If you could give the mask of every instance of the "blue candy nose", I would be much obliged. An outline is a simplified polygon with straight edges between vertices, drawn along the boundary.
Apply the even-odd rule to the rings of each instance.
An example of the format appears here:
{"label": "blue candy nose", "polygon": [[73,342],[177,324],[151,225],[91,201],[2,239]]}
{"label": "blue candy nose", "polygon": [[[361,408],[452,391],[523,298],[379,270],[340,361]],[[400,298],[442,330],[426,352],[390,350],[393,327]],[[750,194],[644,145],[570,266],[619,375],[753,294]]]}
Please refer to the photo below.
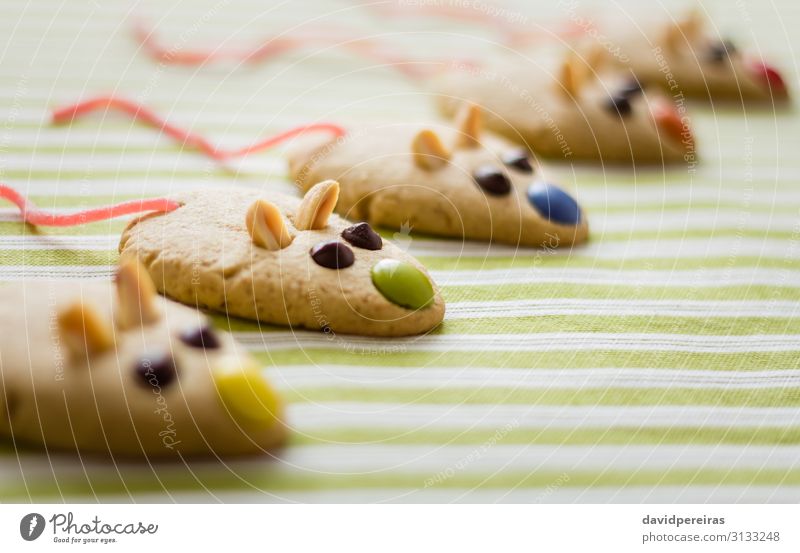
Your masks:
{"label": "blue candy nose", "polygon": [[560,188],[552,184],[540,182],[535,182],[528,188],[527,195],[529,201],[542,216],[555,223],[566,225],[577,225],[581,219],[581,211],[576,201],[567,193]]}

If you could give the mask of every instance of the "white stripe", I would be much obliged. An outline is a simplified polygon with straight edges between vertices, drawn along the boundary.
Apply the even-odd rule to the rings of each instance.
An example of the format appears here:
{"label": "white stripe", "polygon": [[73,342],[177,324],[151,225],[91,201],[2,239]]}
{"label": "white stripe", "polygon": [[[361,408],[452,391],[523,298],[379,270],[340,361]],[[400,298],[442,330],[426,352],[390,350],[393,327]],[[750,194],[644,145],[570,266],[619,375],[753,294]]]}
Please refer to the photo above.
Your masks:
{"label": "white stripe", "polygon": [[383,445],[379,444],[359,445],[318,445],[291,448],[279,454],[280,470],[334,474],[360,474],[390,471],[394,474],[409,473],[429,473],[428,477],[432,479],[440,472],[450,469],[454,474],[513,472],[534,473],[538,471],[591,472],[618,471],[674,470],[694,468],[733,469],[795,469],[800,467],[800,446],[748,446],[726,445],[698,446],[676,445],[563,446],[502,444],[503,435],[499,430],[491,443],[472,445]]}
{"label": "white stripe", "polygon": [[319,430],[341,428],[441,429],[464,429],[477,428],[497,430],[509,425],[530,429],[612,428],[617,427],[642,428],[664,427],[713,428],[731,428],[796,427],[800,422],[800,408],[705,407],[697,406],[656,406],[638,407],[616,406],[574,406],[484,405],[464,404],[456,405],[335,402],[319,403],[292,404],[288,405],[288,422],[296,431],[312,433]]}
{"label": "white stripe", "polygon": [[767,230],[792,232],[796,230],[800,231],[800,213],[751,213],[745,209],[740,208],[739,212],[733,211],[721,211],[714,209],[700,209],[665,211],[654,213],[645,213],[641,211],[630,213],[614,215],[605,214],[593,215],[591,221],[592,231],[600,234],[608,232],[628,232],[633,239],[636,232],[648,232],[678,230],[688,231],[701,230],[711,230],[728,228],[746,230],[768,231]]}
{"label": "white stripe", "polygon": [[457,286],[517,284],[558,283],[636,287],[662,286],[683,287],[716,287],[739,285],[770,285],[784,287],[794,287],[800,284],[800,271],[777,268],[741,267],[707,268],[683,270],[665,270],[606,269],[594,267],[581,268],[536,266],[530,268],[510,269],[455,270],[451,271],[439,270],[430,271],[431,276],[441,286]]}
{"label": "white stripe", "polygon": [[458,351],[467,352],[482,352],[493,351],[516,352],[587,351],[596,350],[619,351],[674,351],[700,353],[730,353],[800,351],[800,335],[699,335],[644,333],[609,333],[573,332],[518,334],[465,334],[431,335],[390,339],[326,334],[318,332],[297,330],[262,333],[254,332],[240,332],[235,335],[245,346],[258,351],[265,349],[272,351],[301,348],[311,349],[328,348],[358,353],[403,352],[425,351],[442,352]]}
{"label": "white stripe", "polygon": [[116,266],[112,265],[84,266],[65,265],[65,266],[32,266],[0,266],[0,280],[7,281],[48,280],[55,279],[83,279],[88,278],[107,279],[111,279],[116,271]]}
{"label": "white stripe", "polygon": [[[782,209],[787,206],[782,202],[792,202],[794,206],[800,199],[800,190],[774,185],[766,189],[762,189],[748,197],[747,192],[740,187],[727,187],[706,183],[694,183],[690,186],[670,180],[666,188],[630,185],[606,185],[582,184],[579,179],[576,195],[582,204],[593,208],[589,213],[590,219],[599,214],[603,214],[604,207],[660,207],[664,210],[672,203],[727,203],[732,204],[738,213],[746,213],[750,206],[771,207]],[[587,178],[583,183],[595,183]],[[741,178],[732,181],[741,183]]]}
{"label": "white stripe", "polygon": [[[132,172],[144,174],[150,171],[207,171],[220,167],[219,163],[208,159],[196,152],[186,152],[186,156],[154,151],[150,153],[99,153],[88,155],[82,153],[74,156],[40,153],[34,156],[9,153],[3,155],[3,169],[5,173],[37,171],[82,171],[88,176],[97,171],[109,171]],[[238,170],[266,176],[271,175],[283,176],[286,172],[284,160],[271,156],[251,156],[226,162],[227,166],[234,167]]]}
{"label": "white stripe", "polygon": [[85,197],[90,189],[94,195],[110,196],[119,195],[135,196],[139,195],[143,197],[176,193],[180,191],[191,191],[206,187],[220,187],[224,188],[232,186],[248,187],[268,193],[277,192],[293,195],[297,195],[297,187],[281,178],[268,179],[269,175],[248,180],[235,176],[211,173],[202,177],[182,177],[178,175],[168,177],[156,176],[145,179],[140,178],[120,177],[99,180],[94,183],[88,180],[62,179],[15,179],[14,188],[27,196],[40,195],[55,195],[66,198]]}
{"label": "white stripe", "polygon": [[[780,301],[709,301],[683,300],[644,300],[565,298],[542,298],[544,299],[474,302],[455,302],[447,304],[446,319],[477,319],[485,317],[511,318],[516,317],[572,315],[611,316],[643,316],[653,318],[669,316],[680,317],[757,317],[794,318],[800,316],[800,302]],[[441,285],[450,284],[445,281],[440,281]]]}
{"label": "white stripe", "polygon": [[335,365],[270,366],[265,372],[270,381],[278,388],[285,390],[301,390],[305,388],[350,388],[395,389],[407,388],[462,389],[506,388],[519,389],[608,389],[613,388],[640,389],[711,389],[715,390],[785,388],[800,387],[800,369],[791,369],[760,371],[719,371],[635,368],[543,369],[528,370],[473,367],[464,368],[360,366]]}
{"label": "white stripe", "polygon": [[721,237],[719,238],[699,238],[636,240],[617,242],[590,243],[584,246],[548,250],[453,240],[413,239],[409,251],[412,255],[435,257],[524,257],[528,258],[569,257],[601,259],[652,259],[677,257],[686,258],[712,258],[729,257],[734,258],[744,256],[763,258],[777,258],[796,259],[800,258],[800,248],[790,240],[767,239],[744,237]]}

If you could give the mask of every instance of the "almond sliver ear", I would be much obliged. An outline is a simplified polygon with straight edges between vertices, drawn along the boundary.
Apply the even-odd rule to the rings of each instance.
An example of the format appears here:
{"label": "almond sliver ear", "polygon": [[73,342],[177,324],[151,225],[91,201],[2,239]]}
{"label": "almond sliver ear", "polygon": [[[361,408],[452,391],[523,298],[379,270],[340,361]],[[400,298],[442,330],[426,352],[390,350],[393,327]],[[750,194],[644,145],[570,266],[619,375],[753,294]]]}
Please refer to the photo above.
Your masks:
{"label": "almond sliver ear", "polygon": [[318,230],[326,227],[330,216],[333,212],[338,201],[340,187],[338,182],[334,180],[327,180],[314,185],[305,195],[299,207],[294,220],[295,227],[300,230]]}
{"label": "almond sliver ear", "polygon": [[129,257],[121,261],[116,276],[117,300],[116,321],[119,328],[126,329],[151,324],[158,320],[161,315],[156,304],[156,290],[154,284],[147,271],[135,257]]}
{"label": "almond sliver ear", "polygon": [[590,48],[590,49],[586,55],[585,61],[590,71],[590,76],[596,76],[596,73],[603,68],[608,59],[608,54],[605,48],[601,44],[596,44]]}
{"label": "almond sliver ear", "polygon": [[581,65],[572,55],[568,55],[562,64],[559,77],[559,85],[562,93],[569,97],[574,98],[578,96],[583,83],[583,73]]}
{"label": "almond sliver ear", "polygon": [[678,23],[678,25],[688,39],[693,39],[697,37],[703,25],[704,21],[703,16],[697,8],[692,8]]}
{"label": "almond sliver ear", "polygon": [[430,171],[435,170],[443,166],[450,158],[451,154],[444,145],[438,135],[432,130],[425,129],[419,132],[414,138],[412,142],[412,150],[414,162],[422,169]]}
{"label": "almond sliver ear", "polygon": [[250,206],[246,214],[245,221],[247,229],[253,243],[258,246],[271,251],[282,249],[290,245],[294,237],[289,233],[279,208],[272,203],[259,198]]}
{"label": "almond sliver ear", "polygon": [[482,129],[482,111],[480,107],[474,104],[464,104],[456,118],[457,129],[459,133],[456,139],[456,148],[473,148],[480,146],[480,137]]}
{"label": "almond sliver ear", "polygon": [[109,350],[114,344],[112,328],[111,324],[103,320],[95,308],[82,302],[78,301],[59,311],[57,321],[62,341],[70,352],[77,357],[83,357]]}

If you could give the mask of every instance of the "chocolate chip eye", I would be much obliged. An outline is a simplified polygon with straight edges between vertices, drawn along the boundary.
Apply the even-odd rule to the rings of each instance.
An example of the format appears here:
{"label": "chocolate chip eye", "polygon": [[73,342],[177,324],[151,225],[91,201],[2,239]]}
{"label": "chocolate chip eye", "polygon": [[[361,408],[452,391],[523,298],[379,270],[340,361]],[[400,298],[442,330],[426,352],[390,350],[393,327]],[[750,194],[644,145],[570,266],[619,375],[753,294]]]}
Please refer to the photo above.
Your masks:
{"label": "chocolate chip eye", "polygon": [[630,101],[627,97],[619,95],[615,95],[606,100],[606,108],[612,113],[617,113],[621,118],[631,114],[632,108]]}
{"label": "chocolate chip eye", "polygon": [[208,325],[204,325],[197,327],[191,327],[184,330],[179,336],[182,342],[191,347],[206,349],[216,349],[220,347],[219,341],[213,329]]}
{"label": "chocolate chip eye", "polygon": [[618,96],[630,99],[643,91],[643,87],[641,83],[636,80],[632,79],[626,83],[619,88],[618,92]]}
{"label": "chocolate chip eye", "polygon": [[335,269],[344,269],[354,264],[354,255],[351,249],[347,246],[337,241],[329,241],[320,243],[313,247],[310,252],[312,259],[319,265],[326,268]]}
{"label": "chocolate chip eye", "polygon": [[507,166],[518,170],[524,173],[531,174],[534,170],[529,156],[527,150],[519,149],[506,152],[502,157],[503,163]]}
{"label": "chocolate chip eye", "polygon": [[148,354],[142,355],[134,369],[135,373],[139,380],[145,387],[158,388],[162,388],[168,385],[175,379],[177,372],[174,360],[170,354],[161,351]]}
{"label": "chocolate chip eye", "polygon": [[341,234],[344,239],[352,245],[359,248],[370,250],[380,250],[382,247],[382,238],[373,230],[367,222],[362,222],[345,229]]}
{"label": "chocolate chip eye", "polygon": [[710,45],[708,52],[708,60],[713,63],[720,63],[737,52],[735,45],[729,40],[721,40]]}
{"label": "chocolate chip eye", "polygon": [[509,193],[511,189],[511,184],[508,176],[497,168],[491,165],[484,165],[474,170],[473,177],[475,181],[487,194],[496,196],[505,195]]}

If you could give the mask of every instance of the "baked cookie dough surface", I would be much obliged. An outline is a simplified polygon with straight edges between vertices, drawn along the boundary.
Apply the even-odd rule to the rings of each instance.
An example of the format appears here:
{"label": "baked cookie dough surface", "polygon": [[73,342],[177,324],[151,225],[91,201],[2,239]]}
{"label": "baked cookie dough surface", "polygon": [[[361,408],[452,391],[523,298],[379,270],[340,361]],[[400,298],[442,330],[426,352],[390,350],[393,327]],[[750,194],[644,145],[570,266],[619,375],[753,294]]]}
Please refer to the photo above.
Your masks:
{"label": "baked cookie dough surface", "polygon": [[431,85],[441,112],[448,117],[454,115],[467,102],[483,107],[487,128],[529,148],[539,156],[559,160],[597,162],[616,164],[659,164],[684,162],[686,155],[694,152],[694,143],[688,119],[683,120],[686,128],[674,133],[676,113],[674,103],[660,93],[642,92],[630,88],[630,74],[622,71],[607,72],[588,67],[579,58],[569,58],[561,64],[529,62],[525,64],[502,62],[484,72],[453,70]]}
{"label": "baked cookie dough surface", "polygon": [[[368,221],[374,225],[397,229],[409,228],[419,232],[459,239],[487,241],[522,246],[566,247],[586,241],[588,237],[588,219],[575,200],[568,194],[546,179],[541,168],[524,149],[494,134],[441,123],[425,125],[395,125],[358,130],[338,141],[303,145],[289,153],[290,176],[305,190],[321,179],[335,179],[340,182],[341,192],[337,212],[347,219]],[[537,207],[535,198],[544,189],[546,208]],[[562,217],[557,216],[554,207],[563,207]]]}
{"label": "baked cookie dough surface", "polygon": [[[382,336],[397,336],[423,333],[436,327],[444,317],[444,301],[422,265],[411,256],[386,240],[375,250],[353,245],[342,237],[343,231],[354,225],[332,214],[322,228],[299,230],[298,217],[302,200],[286,195],[233,187],[224,189],[203,189],[174,196],[183,206],[169,214],[148,216],[133,221],[123,233],[120,242],[120,254],[136,256],[148,270],[160,292],[190,306],[198,306],[265,323],[330,332]],[[280,217],[290,238],[278,249],[271,250],[254,244],[246,224],[248,208],[265,198],[280,211]],[[414,286],[428,287],[429,301],[422,305],[401,305],[387,298],[376,286],[373,272],[378,263],[387,260],[399,261],[417,279],[412,281],[399,280],[399,285],[412,296]],[[319,263],[340,260],[344,249],[352,252],[352,264],[337,269]],[[312,258],[312,250],[331,242],[339,245],[325,247]]]}
{"label": "baked cookie dough surface", "polygon": [[[207,457],[257,454],[283,443],[286,435],[281,404],[248,354],[242,351],[229,334],[213,330],[202,313],[157,296],[141,300],[149,305],[150,316],[144,323],[127,326],[120,323],[121,300],[109,282],[37,281],[0,286],[0,319],[7,325],[0,338],[0,434],[17,446],[121,458],[178,459],[195,456]],[[131,296],[127,301],[140,302]]]}

